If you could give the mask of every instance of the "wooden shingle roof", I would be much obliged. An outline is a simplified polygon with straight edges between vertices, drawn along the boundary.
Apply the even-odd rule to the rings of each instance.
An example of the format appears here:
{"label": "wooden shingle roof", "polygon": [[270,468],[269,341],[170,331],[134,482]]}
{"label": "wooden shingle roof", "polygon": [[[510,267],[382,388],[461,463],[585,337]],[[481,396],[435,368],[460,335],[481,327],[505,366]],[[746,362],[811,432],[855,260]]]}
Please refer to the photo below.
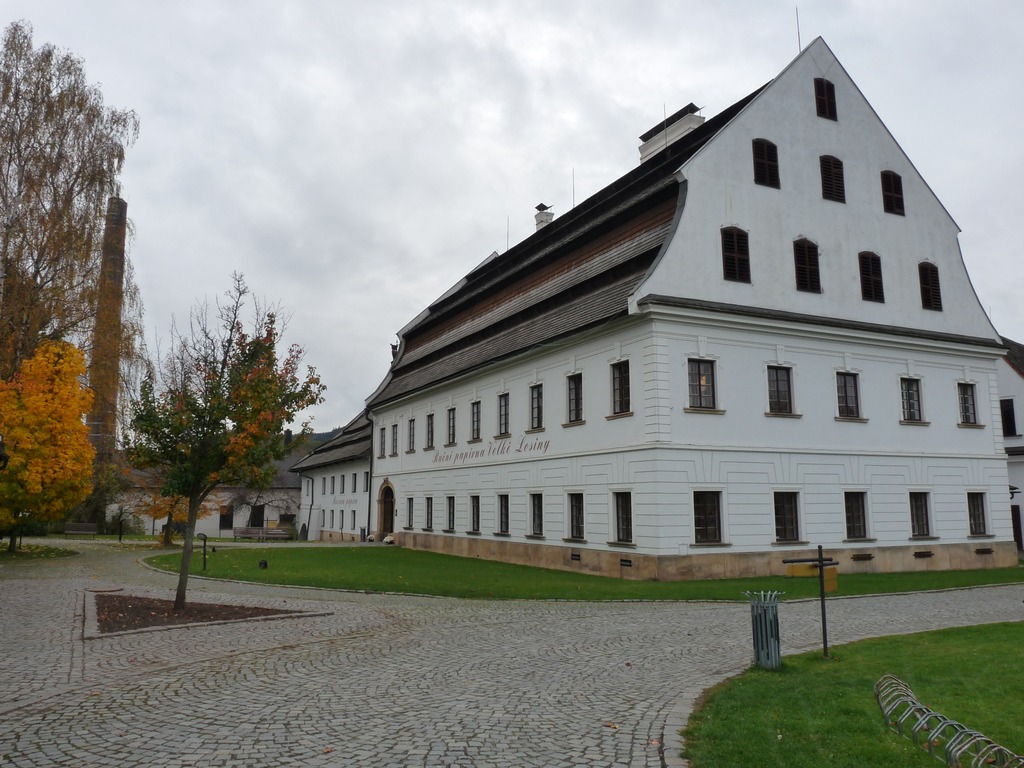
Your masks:
{"label": "wooden shingle roof", "polygon": [[658,152],[613,183],[501,255],[490,257],[469,273],[459,285],[434,302],[402,332],[399,351],[384,382],[368,402],[370,409],[467,373],[487,364],[523,353],[538,344],[550,342],[626,314],[628,298],[645,275],[672,232],[680,202],[680,185],[675,172],[756,96],[762,87]]}

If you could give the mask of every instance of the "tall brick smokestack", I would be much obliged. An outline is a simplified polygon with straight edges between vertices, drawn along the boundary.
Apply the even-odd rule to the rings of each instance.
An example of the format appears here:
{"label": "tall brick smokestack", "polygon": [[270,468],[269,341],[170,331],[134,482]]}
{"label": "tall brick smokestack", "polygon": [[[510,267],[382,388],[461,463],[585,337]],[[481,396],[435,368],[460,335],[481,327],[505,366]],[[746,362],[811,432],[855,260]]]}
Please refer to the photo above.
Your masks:
{"label": "tall brick smokestack", "polygon": [[97,474],[113,462],[116,434],[122,328],[121,318],[123,301],[123,288],[127,215],[127,203],[118,197],[111,197],[108,202],[102,250],[102,257],[97,306],[89,374],[90,384],[94,394],[94,402],[89,419],[90,439],[96,451],[95,468]]}

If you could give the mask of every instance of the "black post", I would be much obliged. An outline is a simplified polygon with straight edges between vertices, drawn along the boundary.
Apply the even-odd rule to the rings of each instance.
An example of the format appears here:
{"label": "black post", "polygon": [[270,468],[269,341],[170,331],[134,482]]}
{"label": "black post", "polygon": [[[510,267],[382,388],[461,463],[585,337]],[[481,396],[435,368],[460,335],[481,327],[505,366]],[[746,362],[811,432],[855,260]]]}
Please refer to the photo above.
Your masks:
{"label": "black post", "polygon": [[118,523],[118,538],[119,544],[122,543],[123,533],[123,518],[119,518]]}
{"label": "black post", "polygon": [[826,606],[825,598],[826,594],[825,589],[825,563],[822,545],[818,545],[818,565],[820,596],[820,603],[822,626],[823,655],[825,659],[829,658]]}
{"label": "black post", "polygon": [[200,533],[196,536],[202,541],[203,549],[203,564],[202,569],[205,573],[207,564],[207,535],[204,533]]}

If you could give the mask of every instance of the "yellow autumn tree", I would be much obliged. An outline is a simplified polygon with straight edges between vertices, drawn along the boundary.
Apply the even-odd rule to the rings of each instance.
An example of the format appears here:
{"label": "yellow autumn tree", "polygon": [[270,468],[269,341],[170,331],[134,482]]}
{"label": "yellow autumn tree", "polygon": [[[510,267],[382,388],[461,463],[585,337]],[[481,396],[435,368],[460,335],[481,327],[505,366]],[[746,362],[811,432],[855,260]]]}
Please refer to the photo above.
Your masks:
{"label": "yellow autumn tree", "polygon": [[91,405],[92,395],[80,382],[86,371],[84,355],[79,349],[65,342],[43,341],[12,378],[0,382],[0,431],[10,458],[7,468],[0,472],[0,531],[11,534],[10,549],[14,549],[15,533],[19,521],[29,518],[44,522],[61,519],[90,493],[94,453],[84,419]]}

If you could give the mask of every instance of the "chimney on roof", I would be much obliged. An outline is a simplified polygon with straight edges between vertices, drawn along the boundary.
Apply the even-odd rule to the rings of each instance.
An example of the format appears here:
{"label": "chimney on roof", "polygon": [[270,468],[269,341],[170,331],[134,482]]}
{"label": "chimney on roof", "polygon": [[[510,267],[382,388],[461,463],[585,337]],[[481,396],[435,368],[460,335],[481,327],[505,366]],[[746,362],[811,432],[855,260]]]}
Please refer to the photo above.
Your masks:
{"label": "chimney on roof", "polygon": [[538,231],[553,221],[554,215],[550,210],[551,206],[541,203],[536,206],[537,213],[535,215],[536,230]]}
{"label": "chimney on roof", "polygon": [[293,440],[293,433],[291,429],[284,429],[284,446],[289,448]]}
{"label": "chimney on roof", "polygon": [[641,163],[653,155],[684,136],[702,124],[706,118],[697,114],[701,109],[691,102],[685,107],[668,117],[639,137],[641,142],[639,149]]}

